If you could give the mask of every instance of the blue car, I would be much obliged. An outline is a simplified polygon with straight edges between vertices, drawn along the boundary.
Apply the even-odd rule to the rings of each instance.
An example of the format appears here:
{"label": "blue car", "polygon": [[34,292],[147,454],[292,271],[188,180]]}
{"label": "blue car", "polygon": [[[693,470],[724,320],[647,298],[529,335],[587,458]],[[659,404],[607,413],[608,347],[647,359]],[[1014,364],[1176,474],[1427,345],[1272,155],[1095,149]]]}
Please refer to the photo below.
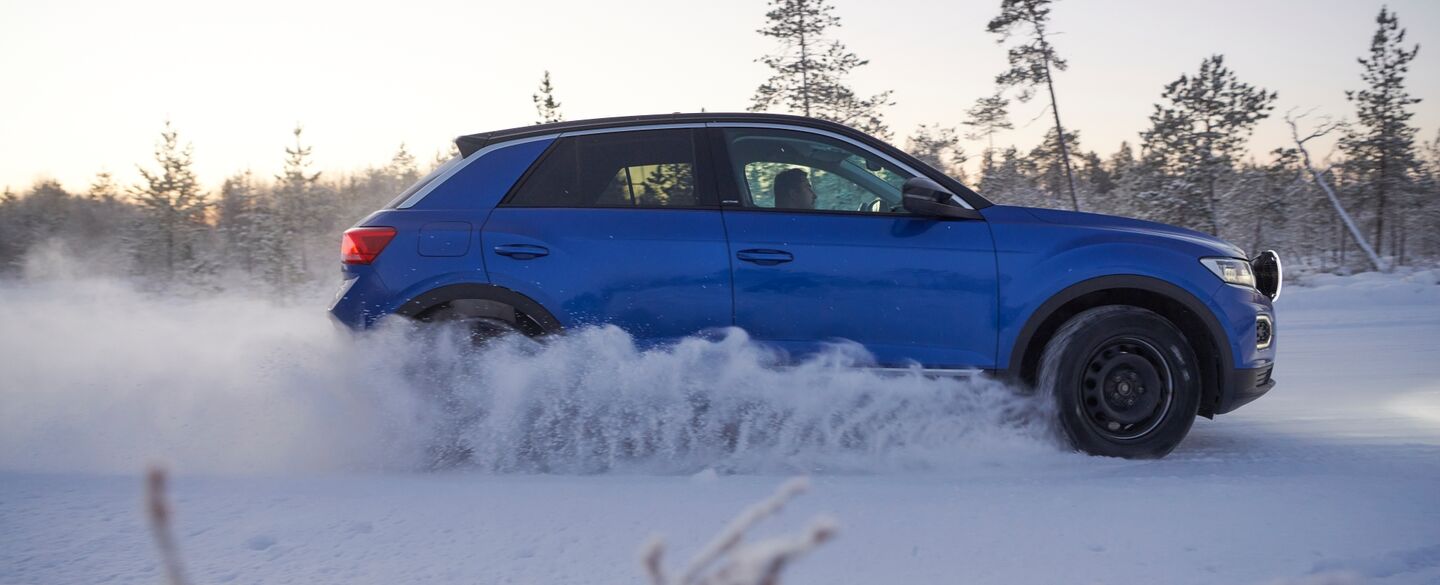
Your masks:
{"label": "blue car", "polygon": [[798,359],[840,338],[857,342],[873,353],[875,367],[919,369],[932,374],[986,373],[1053,395],[1062,429],[1079,450],[1111,457],[1160,457],[1172,451],[1188,432],[1195,417],[1227,413],[1272,389],[1276,334],[1272,302],[1281,290],[1281,267],[1273,251],[1249,259],[1242,249],[1208,235],[1156,223],[1099,215],[993,204],[940,171],[871,136],[837,124],[802,117],[760,114],[673,114],[544,124],[459,137],[460,154],[343,234],[343,283],[329,311],[351,329],[366,329],[386,315],[469,325],[477,338],[515,332],[541,337],[589,325],[614,324],[645,344],[661,344],[711,329],[734,326]]}

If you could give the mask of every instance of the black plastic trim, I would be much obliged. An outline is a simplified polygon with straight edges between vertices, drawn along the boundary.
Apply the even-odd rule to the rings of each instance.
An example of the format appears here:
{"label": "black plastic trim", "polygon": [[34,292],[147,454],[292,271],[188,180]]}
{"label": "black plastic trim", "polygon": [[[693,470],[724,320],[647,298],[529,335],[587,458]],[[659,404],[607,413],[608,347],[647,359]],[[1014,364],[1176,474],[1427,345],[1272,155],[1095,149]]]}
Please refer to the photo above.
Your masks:
{"label": "black plastic trim", "polygon": [[561,332],[563,327],[554,315],[537,302],[524,295],[507,288],[489,284],[467,283],[443,286],[420,294],[409,300],[394,311],[395,314],[411,318],[416,318],[429,310],[453,301],[470,299],[495,301],[511,306],[535,321],[545,335]]}
{"label": "black plastic trim", "polygon": [[1273,368],[1273,364],[1259,368],[1232,370],[1226,385],[1230,391],[1221,395],[1221,399],[1214,409],[1214,414],[1225,414],[1233,411],[1257,399],[1267,393],[1276,385],[1276,381],[1271,375]]}
{"label": "black plastic trim", "polygon": [[1220,407],[1231,401],[1234,360],[1225,330],[1219,321],[1204,303],[1182,288],[1159,279],[1137,275],[1109,275],[1090,279],[1073,285],[1055,294],[1034,311],[1020,331],[1012,348],[1008,366],[1003,376],[1020,380],[1023,368],[1033,353],[1037,355],[1044,349],[1043,345],[1033,347],[1033,336],[1045,322],[1066,304],[1089,294],[1108,290],[1135,289],[1157,294],[1177,302],[1200,319],[1205,326],[1212,342],[1211,352],[1220,359],[1219,377],[1215,381],[1216,405],[1202,404],[1202,412],[1220,412]]}

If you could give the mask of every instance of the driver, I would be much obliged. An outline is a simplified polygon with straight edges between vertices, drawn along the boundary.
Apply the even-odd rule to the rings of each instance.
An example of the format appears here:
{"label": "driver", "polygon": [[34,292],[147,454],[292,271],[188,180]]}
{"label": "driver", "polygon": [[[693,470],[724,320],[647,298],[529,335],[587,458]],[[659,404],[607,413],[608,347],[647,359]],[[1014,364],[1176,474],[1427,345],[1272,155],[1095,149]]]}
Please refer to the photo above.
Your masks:
{"label": "driver", "polygon": [[816,195],[805,171],[800,169],[789,169],[776,175],[774,182],[774,192],[775,208],[780,209],[815,209]]}

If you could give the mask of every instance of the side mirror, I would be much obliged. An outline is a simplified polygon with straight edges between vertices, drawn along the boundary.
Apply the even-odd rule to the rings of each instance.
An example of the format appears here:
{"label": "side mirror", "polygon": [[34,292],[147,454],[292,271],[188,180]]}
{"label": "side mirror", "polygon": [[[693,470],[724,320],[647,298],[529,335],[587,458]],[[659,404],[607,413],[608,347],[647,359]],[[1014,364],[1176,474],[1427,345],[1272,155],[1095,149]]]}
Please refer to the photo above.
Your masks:
{"label": "side mirror", "polygon": [[913,177],[904,183],[902,189],[902,207],[910,213],[929,217],[975,219],[979,217],[978,213],[957,203],[955,195],[931,179],[923,177]]}

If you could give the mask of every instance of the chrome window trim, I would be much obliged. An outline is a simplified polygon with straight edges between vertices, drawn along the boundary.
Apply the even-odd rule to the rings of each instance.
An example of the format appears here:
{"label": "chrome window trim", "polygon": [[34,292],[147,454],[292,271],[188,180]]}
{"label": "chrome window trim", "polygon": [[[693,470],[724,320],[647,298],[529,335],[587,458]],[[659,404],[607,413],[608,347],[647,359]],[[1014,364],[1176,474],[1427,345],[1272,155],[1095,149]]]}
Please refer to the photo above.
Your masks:
{"label": "chrome window trim", "polygon": [[[834,132],[797,125],[756,122],[696,122],[692,123],[644,124],[570,131],[510,140],[489,145],[465,158],[463,162],[441,175],[401,203],[395,209],[407,209],[417,204],[436,188],[483,156],[498,149],[537,141],[579,136],[650,130],[712,128],[755,128],[793,131],[823,136],[843,142],[859,148],[890,163],[914,176],[926,176],[922,172],[862,142]],[[952,198],[966,209],[975,209],[969,202],[957,195]]]}
{"label": "chrome window trim", "polygon": [[417,204],[434,190],[474,162],[489,153],[499,149],[544,140],[551,140],[561,137],[560,132],[546,135],[515,139],[488,145],[465,158],[461,162],[433,180],[424,187],[395,207],[395,209],[407,209]]}
{"label": "chrome window trim", "polygon": [[[913,176],[924,177],[925,174],[906,164],[864,143],[843,135],[820,129],[794,125],[754,122],[708,122],[705,126],[719,128],[753,128],[787,130],[813,134],[824,136],[844,142],[860,148],[908,172]],[[974,210],[970,203],[957,195],[951,198],[965,208]]]}

